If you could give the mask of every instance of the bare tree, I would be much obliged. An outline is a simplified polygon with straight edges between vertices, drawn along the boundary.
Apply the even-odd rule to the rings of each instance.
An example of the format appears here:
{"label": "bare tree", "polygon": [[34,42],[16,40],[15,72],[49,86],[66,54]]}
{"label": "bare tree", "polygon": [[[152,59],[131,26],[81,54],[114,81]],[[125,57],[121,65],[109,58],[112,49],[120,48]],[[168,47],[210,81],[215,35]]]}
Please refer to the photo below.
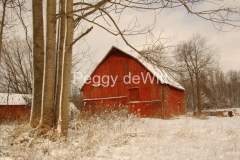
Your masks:
{"label": "bare tree", "polygon": [[234,107],[235,107],[239,108],[240,106],[240,72],[234,71],[230,71],[227,73],[228,83],[229,92],[228,95],[229,93],[229,98],[231,102],[231,106]]}
{"label": "bare tree", "polygon": [[[0,2],[1,9],[0,20],[0,50],[1,52],[2,46],[3,40],[7,39],[13,35],[16,31],[15,27],[16,28],[20,26],[18,24],[23,22],[22,11],[24,10],[26,13],[25,6],[27,4],[27,0],[19,0],[15,1],[11,0],[3,0],[1,1]],[[31,43],[31,41],[30,40],[28,43],[29,47]],[[0,62],[1,60],[1,53],[0,54]]]}
{"label": "bare tree", "polygon": [[218,51],[214,46],[211,46],[207,45],[206,40],[198,34],[195,34],[189,41],[180,43],[176,49],[176,60],[177,66],[179,70],[179,74],[181,72],[185,73],[187,79],[191,80],[190,81],[192,86],[192,90],[193,104],[195,106],[195,100],[197,105],[197,107],[193,107],[196,108],[199,115],[201,114],[203,106],[202,97],[202,88],[201,83],[202,79],[206,74],[206,70],[211,70],[209,69],[214,68],[214,64],[215,65],[217,60],[215,56]]}
{"label": "bare tree", "polygon": [[32,77],[31,64],[32,54],[28,47],[26,41],[18,37],[14,37],[14,38],[7,40],[9,41],[4,41],[2,49],[2,61],[0,67],[0,78],[1,76],[0,83],[0,87],[3,92],[11,92],[16,93],[31,94],[32,90]]}
{"label": "bare tree", "polygon": [[221,70],[217,68],[218,69],[206,71],[209,73],[204,77],[204,81],[201,85],[204,93],[208,100],[206,104],[205,102],[205,108],[208,109],[208,108],[212,109],[231,108],[235,108],[240,106],[239,103],[239,93],[240,83],[239,76],[237,71],[230,71],[226,73],[222,72]]}
{"label": "bare tree", "polygon": [[9,12],[10,13],[12,12],[8,10],[10,9],[11,10],[12,6],[13,8],[12,3],[14,3],[9,0],[3,0],[0,2],[1,8],[1,12],[0,29],[0,63],[1,61],[1,57],[2,45],[4,37],[4,30],[6,33],[5,29],[7,29],[8,27],[8,29],[12,28],[13,23],[15,19],[13,16],[8,16]]}
{"label": "bare tree", "polygon": [[5,20],[6,10],[7,0],[3,0],[2,3],[2,12],[1,16],[0,29],[0,63],[1,61],[1,57],[2,45],[3,33],[3,29],[5,24]]}
{"label": "bare tree", "polygon": [[229,105],[230,100],[227,94],[228,91],[227,86],[227,81],[226,77],[222,71],[218,70],[213,70],[212,73],[213,82],[212,95],[212,103],[213,107],[211,108],[223,108],[230,107],[230,103]]}

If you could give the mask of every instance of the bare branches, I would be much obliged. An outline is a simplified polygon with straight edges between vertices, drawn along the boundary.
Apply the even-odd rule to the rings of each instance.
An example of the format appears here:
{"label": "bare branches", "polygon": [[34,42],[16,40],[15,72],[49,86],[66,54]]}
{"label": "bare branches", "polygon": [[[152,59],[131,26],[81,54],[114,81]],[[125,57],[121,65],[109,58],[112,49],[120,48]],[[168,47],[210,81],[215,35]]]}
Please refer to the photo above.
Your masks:
{"label": "bare branches", "polygon": [[7,92],[9,91],[14,93],[18,93],[29,94],[32,92],[32,73],[30,69],[30,63],[29,57],[31,57],[31,52],[28,47],[25,41],[18,38],[13,38],[7,42],[3,43],[2,62],[0,68],[0,75],[1,79],[0,83],[0,87],[3,92]]}
{"label": "bare branches", "polygon": [[[236,3],[232,5],[231,6],[230,2],[222,1],[218,3],[216,3],[213,1],[207,1],[209,5],[215,4],[213,5],[218,6],[214,9],[211,9],[198,11],[194,11],[188,4],[189,4],[189,2],[184,0],[179,0],[179,1],[185,8],[188,12],[188,13],[193,14],[201,18],[212,22],[214,27],[218,30],[223,31],[224,31],[224,26],[230,26],[232,30],[233,29],[238,28],[240,27],[240,8],[239,4]],[[197,0],[190,5],[192,5],[196,4],[200,1]]]}
{"label": "bare branches", "polygon": [[92,27],[90,28],[83,33],[75,39],[74,40],[71,44],[71,46],[75,44],[75,43],[86,35],[94,28]]}
{"label": "bare branches", "polygon": [[217,59],[216,54],[218,51],[219,50],[215,47],[211,45],[207,45],[206,42],[205,38],[202,37],[198,34],[196,34],[187,42],[180,43],[176,49],[176,56],[178,65],[181,65],[183,68],[185,64],[187,67],[193,74],[199,74],[200,77],[201,75],[201,71],[204,70],[214,68],[214,66],[216,63]]}
{"label": "bare branches", "polygon": [[[226,29],[225,27],[230,27],[230,29],[240,28],[240,6],[235,2],[228,1],[222,0],[223,1],[207,0],[209,1],[201,0],[152,0],[146,1],[138,0],[134,1],[126,0],[103,0],[99,2],[93,2],[79,1],[74,4],[74,14],[76,25],[82,24],[79,22],[86,22],[86,25],[90,23],[99,27],[103,29],[109,33],[115,36],[120,36],[125,43],[131,48],[135,51],[139,53],[139,49],[138,49],[128,42],[127,36],[146,34],[151,33],[155,26],[155,21],[156,13],[160,13],[164,9],[185,8],[187,12],[201,18],[211,22],[215,28],[222,31]],[[124,24],[124,26],[119,23],[122,15],[126,12],[132,12],[130,11],[141,12],[153,12],[153,24],[145,26],[141,26],[138,15],[133,15],[131,20],[127,23]]]}
{"label": "bare branches", "polygon": [[[83,10],[86,10],[93,9],[88,12],[86,13],[81,12],[84,14],[82,14],[75,19],[75,23],[76,23],[86,17],[93,14],[108,2],[108,0],[103,0],[94,5],[89,4],[89,6],[92,6],[90,8],[88,7]],[[72,11],[75,12],[77,11]],[[81,11],[83,11],[82,9]]]}
{"label": "bare branches", "polygon": [[184,75],[185,76],[189,79],[191,80],[191,88],[192,92],[193,104],[194,112],[195,110],[195,104],[197,107],[198,114],[201,114],[203,106],[202,96],[202,92],[203,86],[201,85],[203,80],[206,75],[206,71],[212,70],[214,69],[216,64],[217,64],[217,60],[215,56],[218,51],[217,49],[212,46],[207,45],[206,42],[205,38],[201,37],[199,34],[195,34],[188,42],[183,42],[177,47],[175,52],[176,54],[176,61],[179,71],[180,75]]}
{"label": "bare branches", "polygon": [[6,8],[7,0],[4,0],[2,3],[2,12],[0,26],[0,61],[1,63],[1,58],[2,46],[3,32],[4,27],[5,23]]}
{"label": "bare branches", "polygon": [[144,49],[140,52],[140,58],[142,58],[146,61],[147,61],[153,65],[154,67],[158,68],[162,68],[166,71],[171,74],[172,72],[176,72],[174,67],[174,63],[172,61],[172,56],[173,56],[171,52],[172,46],[168,46],[167,43],[162,43],[158,41],[157,40],[157,44],[152,44],[148,45],[148,47]]}
{"label": "bare branches", "polygon": [[19,7],[15,7],[12,9],[16,12],[15,13],[20,21],[20,22],[22,25],[24,29],[25,33],[25,38],[28,45],[30,51],[32,52],[31,42],[30,42],[28,33],[28,29],[26,24],[24,20],[23,14],[25,13],[25,15],[27,11],[24,7],[24,3],[26,3],[25,1],[21,1],[20,3],[20,0],[16,0],[18,1],[14,2],[14,4],[17,4],[15,5]]}

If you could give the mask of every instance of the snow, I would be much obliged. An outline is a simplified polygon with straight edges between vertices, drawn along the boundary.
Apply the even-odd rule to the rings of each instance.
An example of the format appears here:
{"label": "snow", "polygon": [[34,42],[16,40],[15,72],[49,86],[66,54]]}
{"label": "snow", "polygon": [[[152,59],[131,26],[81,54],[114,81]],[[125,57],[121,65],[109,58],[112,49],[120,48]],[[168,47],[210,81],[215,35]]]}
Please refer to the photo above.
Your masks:
{"label": "snow", "polygon": [[71,120],[77,117],[79,113],[79,111],[75,105],[73,103],[69,102],[69,116],[70,120]]}
{"label": "snow", "polygon": [[[167,74],[165,70],[162,68],[157,68],[155,67],[150,63],[143,59],[145,58],[141,57],[138,56],[137,60],[141,63],[161,82],[161,84],[167,84],[173,87],[181,90],[185,90],[179,83],[174,80],[171,76]],[[133,52],[134,57],[137,57],[136,53],[134,54]]]}
{"label": "snow", "polygon": [[28,98],[32,97],[30,95],[22,94],[6,93],[0,93],[0,105],[26,105],[28,104],[24,98]]}
{"label": "snow", "polygon": [[[6,157],[14,159],[81,159],[85,160],[92,159],[96,160],[127,159],[151,159],[230,159],[240,159],[240,116],[228,117],[206,117],[202,119],[198,119],[188,116],[176,117],[170,120],[166,120],[149,118],[139,118],[131,115],[127,117],[119,116],[123,113],[116,113],[114,112],[108,115],[96,116],[80,119],[82,120],[71,121],[69,131],[69,135],[67,139],[51,140],[51,136],[48,138],[39,137],[34,139],[29,135],[31,129],[29,125],[23,124],[4,124],[0,125],[0,157]],[[33,139],[31,146],[28,143]]]}

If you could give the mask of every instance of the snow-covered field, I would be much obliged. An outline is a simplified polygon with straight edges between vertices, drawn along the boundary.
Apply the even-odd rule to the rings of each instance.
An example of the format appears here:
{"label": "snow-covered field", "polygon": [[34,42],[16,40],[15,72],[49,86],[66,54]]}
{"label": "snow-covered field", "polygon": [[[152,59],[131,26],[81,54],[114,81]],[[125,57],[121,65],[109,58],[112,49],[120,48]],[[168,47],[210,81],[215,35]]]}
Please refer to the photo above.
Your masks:
{"label": "snow-covered field", "polygon": [[0,160],[5,159],[66,159],[70,160],[77,159],[105,159],[109,160],[116,159],[134,159],[138,160],[167,159],[219,159],[236,160],[240,159],[240,116],[228,117],[205,117],[202,119],[198,119],[187,116],[184,116],[169,120],[145,118],[137,118],[133,116],[126,117],[113,113],[100,116],[95,116],[88,118],[83,118],[80,120],[71,122],[68,139],[57,139],[52,138],[52,132],[44,137],[34,137],[31,133],[31,127],[27,124],[17,124],[13,123],[0,125]]}

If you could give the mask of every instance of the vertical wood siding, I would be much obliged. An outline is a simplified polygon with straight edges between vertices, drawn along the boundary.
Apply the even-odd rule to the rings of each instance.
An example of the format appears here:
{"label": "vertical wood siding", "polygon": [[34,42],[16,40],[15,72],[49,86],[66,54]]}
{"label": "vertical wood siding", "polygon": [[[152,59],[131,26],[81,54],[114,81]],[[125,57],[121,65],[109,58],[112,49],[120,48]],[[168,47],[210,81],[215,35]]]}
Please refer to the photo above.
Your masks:
{"label": "vertical wood siding", "polygon": [[[129,113],[137,113],[143,117],[149,117],[153,116],[160,117],[169,117],[173,115],[179,115],[185,113],[184,104],[184,91],[171,87],[167,85],[161,85],[155,77],[152,84],[148,78],[146,83],[143,82],[142,75],[146,76],[148,72],[150,73],[150,77],[153,77],[153,75],[139,62],[133,58],[122,52],[114,48],[98,66],[92,74],[91,77],[92,78],[97,75],[101,77],[105,75],[116,77],[117,75],[117,81],[114,87],[111,80],[109,87],[104,87],[103,84],[99,84],[99,86],[94,86],[92,80],[90,84],[85,84],[82,88],[84,102],[84,106],[86,110],[95,110],[96,108],[100,108],[107,105],[110,109],[114,105],[116,106],[120,104],[129,105]],[[130,74],[131,72],[131,76],[138,75],[141,79],[140,84],[135,84],[131,82],[128,84],[124,84],[123,77]],[[164,107],[163,97],[165,97],[166,106]],[[165,94],[167,95],[163,95],[163,89],[165,89]]]}
{"label": "vertical wood siding", "polygon": [[30,118],[30,113],[31,107],[23,105],[0,105],[0,122],[15,120],[29,120]]}

